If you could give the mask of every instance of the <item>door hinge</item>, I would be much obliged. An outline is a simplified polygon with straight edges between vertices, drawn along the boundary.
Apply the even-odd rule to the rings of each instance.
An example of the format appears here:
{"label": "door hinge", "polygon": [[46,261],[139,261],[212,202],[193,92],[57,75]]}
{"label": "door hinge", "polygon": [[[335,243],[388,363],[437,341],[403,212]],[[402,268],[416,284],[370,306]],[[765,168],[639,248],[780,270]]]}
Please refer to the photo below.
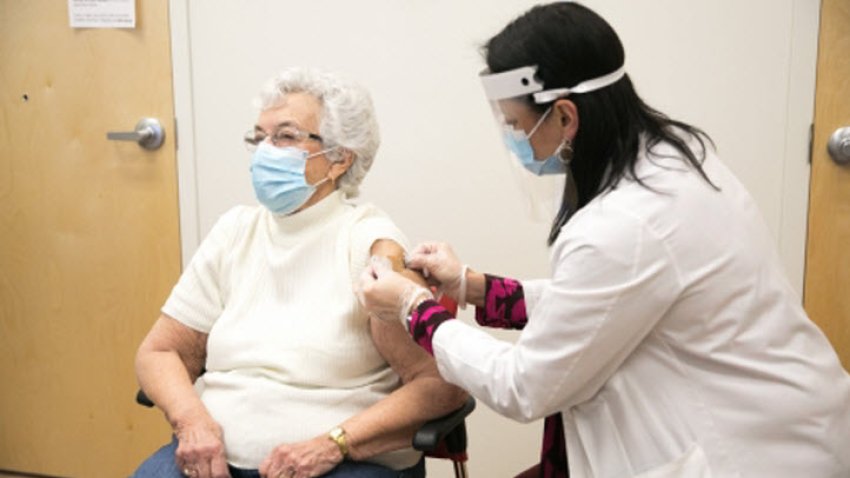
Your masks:
{"label": "door hinge", "polygon": [[812,163],[813,146],[814,136],[814,125],[812,122],[810,125],[808,143],[808,164],[811,165]]}

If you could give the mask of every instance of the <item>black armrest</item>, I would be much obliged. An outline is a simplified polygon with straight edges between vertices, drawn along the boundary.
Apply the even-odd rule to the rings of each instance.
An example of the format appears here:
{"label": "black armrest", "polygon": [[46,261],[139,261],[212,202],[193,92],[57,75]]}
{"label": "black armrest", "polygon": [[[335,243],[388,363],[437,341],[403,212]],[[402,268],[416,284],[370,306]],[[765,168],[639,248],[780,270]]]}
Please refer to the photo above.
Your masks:
{"label": "black armrest", "polygon": [[461,408],[442,417],[430,421],[423,425],[415,434],[413,440],[413,447],[418,450],[428,452],[435,449],[442,439],[446,439],[446,445],[449,452],[454,453],[465,451],[466,447],[466,432],[464,419],[475,409],[476,404],[475,399],[470,396]]}
{"label": "black armrest", "polygon": [[149,408],[154,407],[155,404],[149,399],[142,389],[139,389],[136,396],[136,402],[139,404]]}

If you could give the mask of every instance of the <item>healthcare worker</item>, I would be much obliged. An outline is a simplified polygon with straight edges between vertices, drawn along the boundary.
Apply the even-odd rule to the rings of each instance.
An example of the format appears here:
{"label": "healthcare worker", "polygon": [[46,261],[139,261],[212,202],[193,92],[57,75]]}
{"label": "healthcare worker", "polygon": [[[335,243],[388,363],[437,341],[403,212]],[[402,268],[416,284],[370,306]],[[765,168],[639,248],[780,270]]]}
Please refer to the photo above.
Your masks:
{"label": "healthcare worker", "polygon": [[463,266],[447,244],[427,243],[414,249],[408,266],[426,271],[444,293],[463,303],[475,304],[479,324],[523,328],[515,344],[503,341],[453,318],[429,293],[376,261],[361,277],[361,300],[374,317],[389,320],[407,316],[413,339],[435,355],[441,375],[504,416],[524,422],[561,412],[570,477],[850,477],[850,379],[824,335],[807,317],[800,300],[783,273],[772,238],[751,196],[714,153],[710,140],[698,129],[671,119],[642,102],[624,71],[624,50],[614,30],[593,11],[571,2],[536,6],[508,25],[485,45],[488,70],[481,80],[503,123],[506,143],[525,167],[537,174],[570,174],[550,235],[552,279],[520,281],[483,274]]}

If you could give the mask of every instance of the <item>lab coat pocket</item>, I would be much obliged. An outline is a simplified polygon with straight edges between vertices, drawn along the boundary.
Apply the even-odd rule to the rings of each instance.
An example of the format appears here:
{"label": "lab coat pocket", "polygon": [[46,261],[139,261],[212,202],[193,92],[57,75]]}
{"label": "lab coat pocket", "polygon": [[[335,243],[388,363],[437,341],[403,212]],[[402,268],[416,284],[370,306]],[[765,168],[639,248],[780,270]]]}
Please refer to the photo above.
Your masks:
{"label": "lab coat pocket", "polygon": [[707,459],[702,449],[698,444],[694,444],[685,454],[670,462],[635,476],[634,478],[712,478]]}

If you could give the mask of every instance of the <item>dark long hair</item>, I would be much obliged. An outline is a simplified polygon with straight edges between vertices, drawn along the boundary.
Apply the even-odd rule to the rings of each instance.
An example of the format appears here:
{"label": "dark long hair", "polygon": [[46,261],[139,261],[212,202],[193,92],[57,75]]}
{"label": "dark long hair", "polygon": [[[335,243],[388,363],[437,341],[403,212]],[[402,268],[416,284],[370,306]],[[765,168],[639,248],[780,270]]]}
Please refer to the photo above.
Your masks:
{"label": "dark long hair", "polygon": [[[615,187],[623,177],[632,178],[645,187],[635,170],[642,138],[646,139],[645,148],[647,152],[660,142],[669,143],[714,187],[701,166],[705,156],[705,141],[712,141],[702,130],[671,118],[647,105],[637,94],[627,74],[613,85],[591,92],[567,97],[576,105],[580,121],[578,130],[572,144],[575,153],[570,168],[577,190],[578,204],[570,204],[566,184],[559,212],[553,222],[547,243],[551,246],[570,217],[599,194]],[[613,72],[624,64],[625,53],[617,34],[605,20],[588,8],[572,2],[559,2],[534,7],[511,23],[486,43],[484,51],[489,70],[494,73],[506,71],[525,66],[538,65],[537,76],[546,89],[574,86],[581,82]],[[525,100],[541,115],[551,104],[535,104],[530,94]],[[701,147],[698,157],[688,146],[688,136],[696,137]]]}

